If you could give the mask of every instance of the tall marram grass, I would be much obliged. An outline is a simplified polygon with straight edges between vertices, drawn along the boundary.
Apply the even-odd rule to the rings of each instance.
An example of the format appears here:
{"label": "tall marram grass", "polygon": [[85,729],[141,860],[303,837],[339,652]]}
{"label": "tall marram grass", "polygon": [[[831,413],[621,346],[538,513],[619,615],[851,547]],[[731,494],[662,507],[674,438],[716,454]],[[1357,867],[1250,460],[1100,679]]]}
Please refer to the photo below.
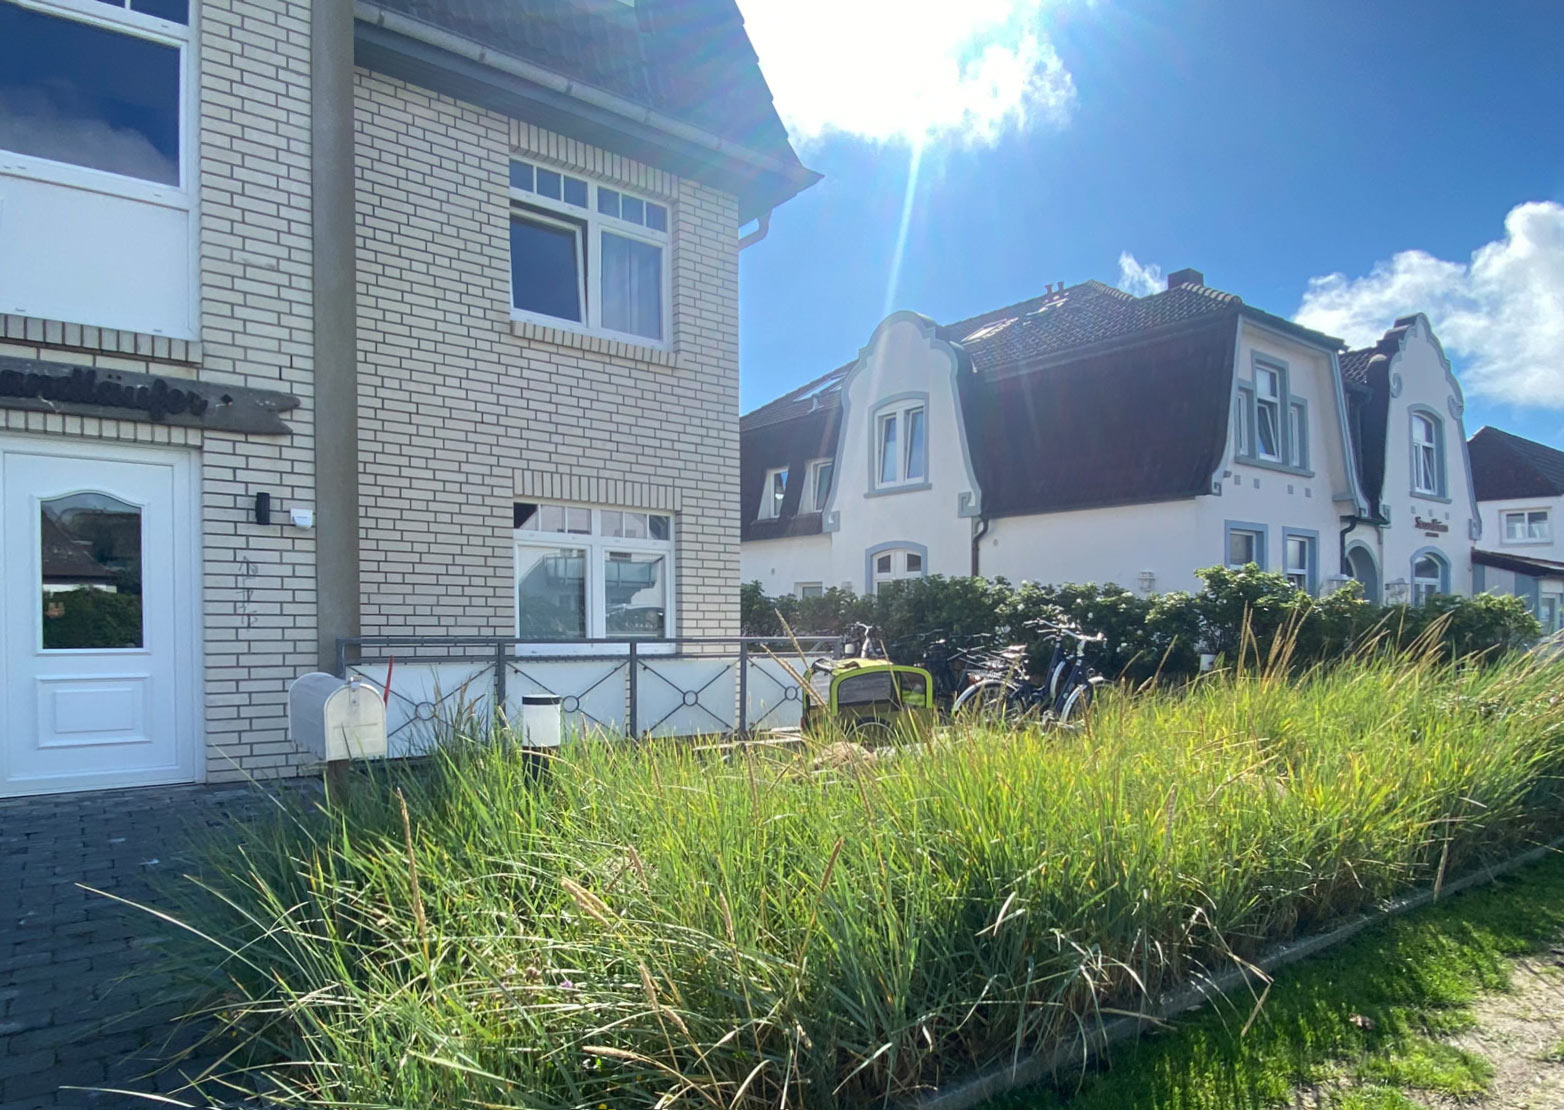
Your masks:
{"label": "tall marram grass", "polygon": [[1522,658],[1487,668],[1369,657],[1295,682],[1276,673],[1214,676],[1182,692],[1104,698],[1084,731],[978,730],[891,758],[826,765],[812,753],[577,741],[542,771],[504,735],[455,741],[422,768],[380,769],[333,811],[287,812],[235,845],[214,843],[207,877],[191,887],[185,920],[222,961],[226,987],[211,1011],[249,1046],[229,1061],[258,1068],[279,1103],[355,1107],[824,1107],[878,1104],[1003,1063],[1206,972],[1223,969],[1402,891],[1514,851],[1564,829],[1564,666]]}

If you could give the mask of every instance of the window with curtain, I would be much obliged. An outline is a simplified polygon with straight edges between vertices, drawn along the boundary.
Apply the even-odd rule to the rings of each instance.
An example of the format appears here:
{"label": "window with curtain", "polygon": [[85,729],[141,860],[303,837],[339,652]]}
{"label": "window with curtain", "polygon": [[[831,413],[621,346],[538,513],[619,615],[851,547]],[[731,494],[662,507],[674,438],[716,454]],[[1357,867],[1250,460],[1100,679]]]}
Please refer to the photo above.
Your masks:
{"label": "window with curtain", "polygon": [[511,255],[513,317],[660,346],[667,342],[670,303],[668,257],[670,211],[666,205],[560,170],[521,160],[511,161],[512,214]]}
{"label": "window with curtain", "polygon": [[875,414],[876,486],[881,489],[913,484],[923,484],[928,479],[927,448],[927,407],[921,400],[913,403],[883,406]]}
{"label": "window with curtain", "polygon": [[1281,459],[1281,400],[1280,375],[1277,371],[1263,367],[1255,367],[1256,439],[1258,456],[1276,462]]}
{"label": "window with curtain", "polygon": [[1440,422],[1425,413],[1413,413],[1412,418],[1412,449],[1413,489],[1415,493],[1441,495],[1444,487],[1442,469],[1442,445],[1440,441]]}
{"label": "window with curtain", "polygon": [[576,640],[590,638],[662,638],[672,635],[672,566],[674,551],[671,515],[662,513],[572,505],[516,503],[514,533],[517,636],[525,640]]}

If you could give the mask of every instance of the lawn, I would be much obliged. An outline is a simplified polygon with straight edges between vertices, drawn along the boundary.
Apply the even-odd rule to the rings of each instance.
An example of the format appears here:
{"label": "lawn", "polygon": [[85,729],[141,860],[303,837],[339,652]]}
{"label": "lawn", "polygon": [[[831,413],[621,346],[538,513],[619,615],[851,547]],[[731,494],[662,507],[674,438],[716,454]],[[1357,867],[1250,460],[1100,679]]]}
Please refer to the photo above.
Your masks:
{"label": "lawn", "polygon": [[1508,989],[1514,958],[1556,950],[1564,936],[1564,857],[1556,856],[1480,888],[1375,927],[1338,949],[1280,973],[1268,991],[1260,1015],[1251,1023],[1252,998],[1229,998],[1178,1024],[1177,1029],[1111,1051],[1101,1069],[992,1101],[985,1110],[1240,1110],[1294,1106],[1299,1092],[1311,1092],[1330,1110],[1411,1110],[1430,1098],[1469,1099],[1486,1091],[1494,1069],[1488,1058],[1445,1039],[1466,1030],[1474,1020],[1471,1004],[1483,995]]}
{"label": "lawn", "polygon": [[543,770],[504,735],[455,741],[423,768],[381,767],[331,814],[284,812],[267,828],[242,830],[243,844],[214,844],[204,883],[187,887],[182,917],[208,939],[182,966],[210,965],[214,943],[227,953],[215,1014],[229,1034],[248,1038],[277,1102],[329,1106],[744,1107],[884,1104],[1000,1066],[1210,971],[1223,971],[1287,938],[1325,927],[1417,885],[1511,853],[1560,830],[1564,731],[1560,665],[1517,659],[1488,669],[1374,658],[1295,680],[1277,674],[1214,675],[1186,691],[1105,698],[1084,731],[972,731],[895,758],[820,767],[813,753],[699,751],[685,744],[575,742]]}

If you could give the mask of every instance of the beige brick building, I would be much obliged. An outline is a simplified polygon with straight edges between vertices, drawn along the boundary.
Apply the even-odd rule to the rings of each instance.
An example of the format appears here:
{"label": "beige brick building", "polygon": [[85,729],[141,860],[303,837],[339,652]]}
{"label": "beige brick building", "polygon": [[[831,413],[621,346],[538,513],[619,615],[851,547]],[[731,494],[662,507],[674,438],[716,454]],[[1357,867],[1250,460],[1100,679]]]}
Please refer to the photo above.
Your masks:
{"label": "beige brick building", "polygon": [[814,181],[789,148],[731,0],[558,0],[538,8],[470,0],[326,0],[0,0],[0,63],[38,93],[4,131],[0,178],[0,796],[280,773],[305,764],[286,729],[286,685],[301,672],[332,665],[338,636],[444,634],[550,637],[728,635],[737,632],[737,265],[741,228]]}

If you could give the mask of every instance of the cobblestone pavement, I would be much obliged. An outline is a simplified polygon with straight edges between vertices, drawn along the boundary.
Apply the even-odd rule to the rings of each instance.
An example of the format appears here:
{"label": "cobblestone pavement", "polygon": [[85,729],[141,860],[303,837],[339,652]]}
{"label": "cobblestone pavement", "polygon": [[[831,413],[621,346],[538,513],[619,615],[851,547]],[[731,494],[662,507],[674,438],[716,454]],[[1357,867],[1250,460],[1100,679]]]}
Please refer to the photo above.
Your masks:
{"label": "cobblestone pavement", "polygon": [[170,980],[151,965],[173,929],[152,916],[82,887],[91,887],[140,904],[157,904],[157,877],[174,877],[187,868],[187,848],[196,832],[220,828],[267,802],[253,786],[170,787],[0,800],[0,1109],[152,1110],[158,1103],[120,1095],[61,1088],[112,1088],[142,1092],[172,1091],[183,1083],[177,1074],[149,1076],[153,1063],[195,1036],[191,1029],[173,1024],[179,1009],[160,997]]}

